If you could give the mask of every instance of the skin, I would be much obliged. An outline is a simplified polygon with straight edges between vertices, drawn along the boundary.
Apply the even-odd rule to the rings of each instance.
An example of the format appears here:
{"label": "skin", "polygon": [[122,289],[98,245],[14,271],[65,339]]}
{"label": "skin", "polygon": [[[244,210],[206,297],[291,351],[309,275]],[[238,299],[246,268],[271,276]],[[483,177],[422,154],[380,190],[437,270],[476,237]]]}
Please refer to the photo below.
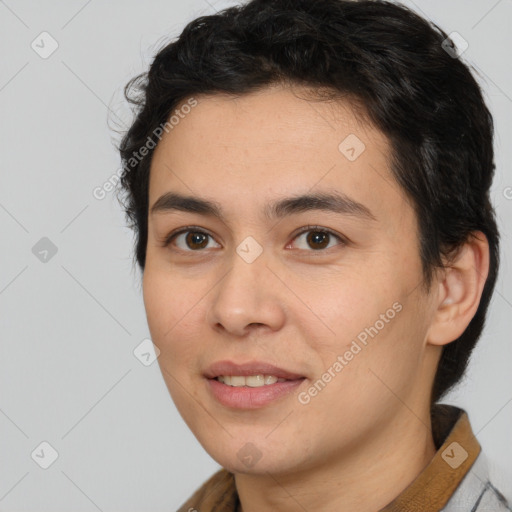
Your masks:
{"label": "skin", "polygon": [[[408,486],[435,455],[429,412],[431,386],[443,345],[458,338],[476,312],[488,270],[488,246],[484,235],[469,240],[448,269],[440,271],[428,295],[423,288],[416,217],[410,203],[393,179],[389,166],[390,146],[382,132],[355,116],[348,101],[324,102],[308,100],[304,88],[275,86],[237,98],[221,95],[196,97],[198,104],[157,144],[150,169],[149,207],[164,193],[171,191],[217,201],[225,211],[226,221],[196,213],[173,211],[150,214],[146,265],[143,277],[143,296],[152,340],[160,350],[159,363],[170,394],[185,422],[211,457],[234,474],[243,512],[316,510],[375,512],[390,502]],[[263,360],[307,377],[298,391],[256,410],[230,409],[213,400],[202,372],[213,362],[228,359],[238,362]],[[304,193],[336,190],[369,207],[376,221],[317,209],[270,221],[262,215],[263,206],[269,201]],[[397,302],[403,307],[327,385],[304,406],[297,395],[312,386],[351,345],[361,331],[373,325]],[[181,235],[165,248],[162,241],[174,230],[191,225],[197,226],[211,235],[200,249]],[[330,229],[349,240],[345,245],[332,236],[321,250],[305,234],[294,234],[309,224]],[[355,134],[367,147],[355,161],[348,160],[337,147],[350,134]],[[260,244],[263,253],[250,264],[237,254],[236,247],[249,235]],[[251,468],[242,462],[236,454],[250,441],[262,456]]]}

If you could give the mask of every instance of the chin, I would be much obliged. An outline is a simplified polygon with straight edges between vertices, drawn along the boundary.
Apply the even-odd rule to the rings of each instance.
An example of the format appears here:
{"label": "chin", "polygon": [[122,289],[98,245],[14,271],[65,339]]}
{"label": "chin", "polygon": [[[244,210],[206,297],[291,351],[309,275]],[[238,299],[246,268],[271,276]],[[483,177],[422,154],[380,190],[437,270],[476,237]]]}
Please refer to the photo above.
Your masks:
{"label": "chin", "polygon": [[220,465],[227,470],[233,473],[260,475],[276,474],[294,472],[298,467],[302,467],[302,461],[296,460],[297,454],[297,450],[290,446],[285,448],[282,440],[278,441],[277,446],[267,440],[263,436],[261,441],[242,441],[231,439],[227,446],[216,445],[214,449],[207,450],[210,456]]}

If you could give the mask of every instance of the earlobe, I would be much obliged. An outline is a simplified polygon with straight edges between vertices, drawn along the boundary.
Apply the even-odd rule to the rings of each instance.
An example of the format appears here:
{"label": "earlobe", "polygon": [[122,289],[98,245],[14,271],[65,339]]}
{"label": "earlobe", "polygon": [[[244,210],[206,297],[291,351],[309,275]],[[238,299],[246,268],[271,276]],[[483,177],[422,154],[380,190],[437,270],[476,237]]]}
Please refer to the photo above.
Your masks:
{"label": "earlobe", "polygon": [[489,269],[489,247],[487,239],[482,232],[473,232],[467,241],[446,264],[439,282],[439,292],[437,298],[438,303],[426,339],[428,344],[435,345],[445,345],[460,337],[476,313],[487,277]]}

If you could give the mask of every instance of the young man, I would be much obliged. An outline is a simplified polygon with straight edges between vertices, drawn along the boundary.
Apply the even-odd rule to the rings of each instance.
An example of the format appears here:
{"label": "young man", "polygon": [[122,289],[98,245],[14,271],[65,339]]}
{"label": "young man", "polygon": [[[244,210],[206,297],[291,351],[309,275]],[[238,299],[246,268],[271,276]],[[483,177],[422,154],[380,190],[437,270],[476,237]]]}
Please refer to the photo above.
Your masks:
{"label": "young man", "polygon": [[148,73],[127,85],[128,98],[139,106],[136,119],[121,143],[126,213],[136,231],[136,256],[143,273],[143,295],[152,340],[160,351],[159,365],[179,413],[207,452],[223,467],[181,507],[181,511],[337,511],[511,511],[502,494],[490,483],[482,453],[464,410],[437,402],[462,376],[470,354],[481,333],[498,271],[499,237],[489,193],[494,171],[492,119],[470,70],[458,59],[444,32],[404,8],[382,1],[314,0],[257,0],[191,22],[178,39],[158,52]]}

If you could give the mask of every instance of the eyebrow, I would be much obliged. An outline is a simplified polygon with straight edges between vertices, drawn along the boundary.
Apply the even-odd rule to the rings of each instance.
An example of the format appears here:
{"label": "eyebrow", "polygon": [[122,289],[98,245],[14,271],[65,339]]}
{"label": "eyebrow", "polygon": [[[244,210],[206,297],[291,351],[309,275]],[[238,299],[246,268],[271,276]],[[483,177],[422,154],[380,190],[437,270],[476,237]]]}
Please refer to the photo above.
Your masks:
{"label": "eyebrow", "polygon": [[[376,221],[378,220],[367,207],[344,194],[336,192],[330,193],[317,193],[294,196],[267,203],[263,211],[264,216],[269,220],[282,218],[286,216],[314,210],[320,210],[358,217],[369,220]],[[220,204],[214,201],[179,194],[175,192],[168,192],[159,197],[150,210],[150,214],[180,211],[216,217],[226,223],[226,219]]]}

